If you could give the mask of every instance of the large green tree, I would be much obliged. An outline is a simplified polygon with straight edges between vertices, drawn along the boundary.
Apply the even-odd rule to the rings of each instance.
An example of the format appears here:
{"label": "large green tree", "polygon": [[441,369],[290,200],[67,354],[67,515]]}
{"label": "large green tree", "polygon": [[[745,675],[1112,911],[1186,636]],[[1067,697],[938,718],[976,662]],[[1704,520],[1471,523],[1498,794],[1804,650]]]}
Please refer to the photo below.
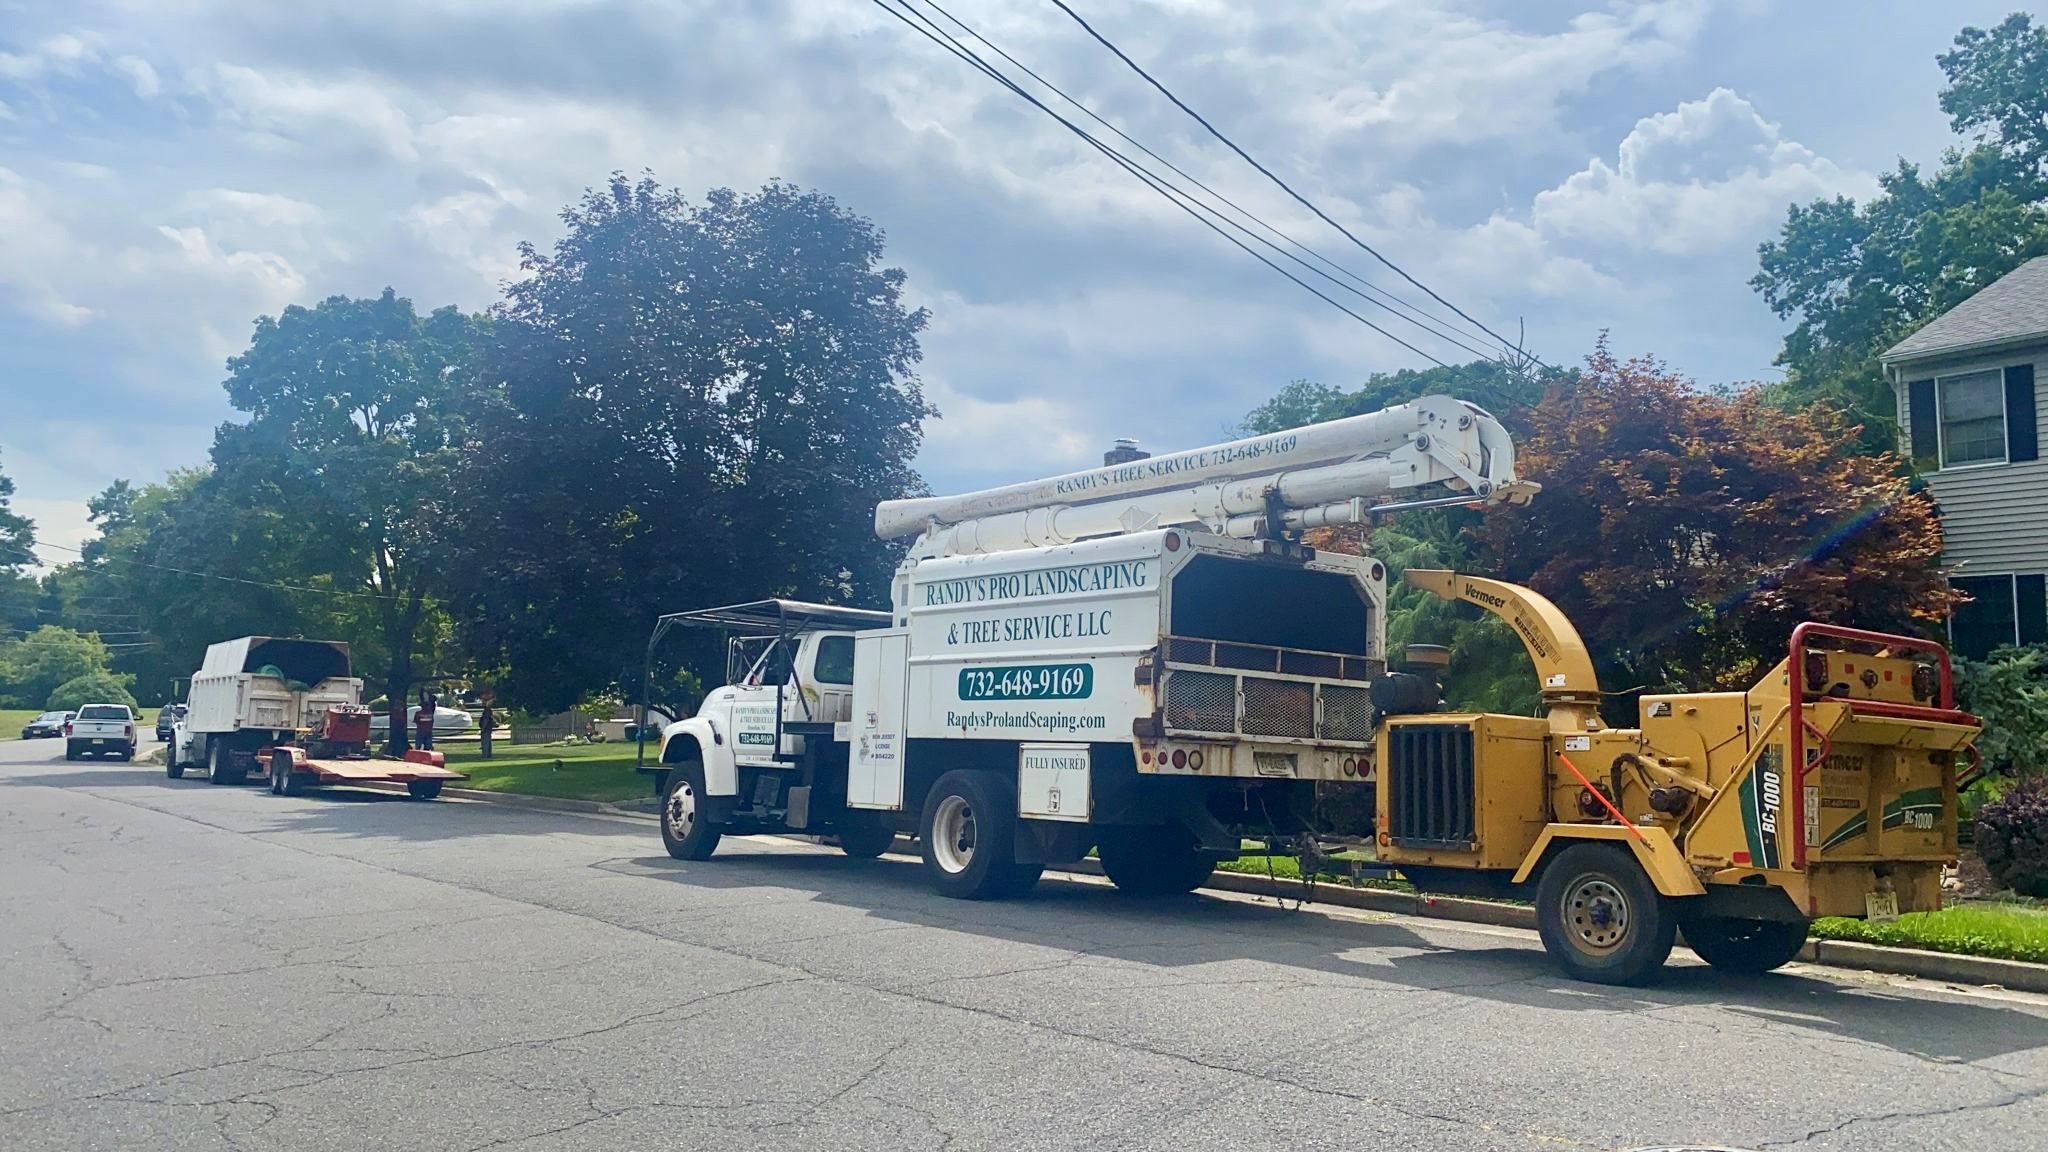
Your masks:
{"label": "large green tree", "polygon": [[2020,12],[1991,29],[1965,28],[1938,61],[1946,79],[1939,104],[1967,146],[1949,149],[1931,173],[1905,160],[1881,179],[1881,193],[1861,204],[1843,196],[1792,207],[1779,237],[1761,246],[1753,286],[1780,317],[1796,321],[1779,357],[1788,377],[1776,392],[1792,407],[1818,400],[1847,411],[1871,451],[1887,450],[1896,444],[1895,403],[1876,359],[1887,347],[2031,257],[2048,253],[2048,31]]}
{"label": "large green tree", "polygon": [[26,574],[35,563],[33,522],[11,509],[11,499],[16,491],[14,481],[0,470],[0,640],[34,629],[37,614],[34,610],[35,582]]}
{"label": "large green tree", "polygon": [[250,419],[220,428],[212,454],[215,491],[233,506],[283,517],[270,537],[291,559],[290,569],[331,584],[325,616],[347,616],[365,638],[391,704],[393,747],[405,743],[404,709],[425,651],[428,618],[444,592],[457,534],[456,499],[475,378],[470,365],[481,322],[448,306],[421,317],[410,302],[388,289],[375,298],[330,297],[311,308],[296,306],[257,321],[249,349],[229,361],[228,398]]}
{"label": "large green tree", "polygon": [[744,195],[720,188],[697,204],[648,178],[616,176],[563,213],[567,233],[550,249],[522,247],[524,273],[496,311],[488,374],[496,388],[482,397],[469,518],[472,528],[461,630],[481,663],[497,666],[504,696],[528,707],[563,708],[591,689],[637,684],[643,641],[659,612],[776,595],[868,604],[883,601],[895,554],[872,535],[873,504],[920,488],[911,464],[928,410],[914,372],[926,313],[904,306],[902,271],[882,266],[883,234],[827,197],[778,182]]}

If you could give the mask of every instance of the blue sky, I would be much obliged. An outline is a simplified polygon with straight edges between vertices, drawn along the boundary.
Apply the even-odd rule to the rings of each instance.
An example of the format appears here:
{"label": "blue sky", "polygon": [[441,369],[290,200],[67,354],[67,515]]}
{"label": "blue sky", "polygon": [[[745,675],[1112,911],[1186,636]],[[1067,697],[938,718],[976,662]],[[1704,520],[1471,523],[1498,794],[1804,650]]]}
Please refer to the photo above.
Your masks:
{"label": "blue sky", "polygon": [[[943,418],[930,425],[921,465],[937,491],[954,491],[1086,465],[1117,435],[1166,449],[1210,442],[1292,377],[1344,384],[1422,361],[1256,265],[1040,117],[861,0],[586,0],[257,3],[253,0],[0,1],[0,461],[45,540],[74,545],[85,536],[84,501],[118,476],[143,483],[204,459],[214,426],[232,416],[219,382],[255,317],[292,303],[394,287],[422,306],[486,307],[516,270],[515,243],[555,239],[558,209],[614,169],[642,170],[692,193],[781,177],[830,192],[883,227],[914,302],[933,309],[922,379]],[[1526,321],[1532,347],[1552,362],[1576,362],[1605,328],[1623,353],[1654,352],[1706,383],[1765,378],[1783,329],[1745,285],[1788,203],[1836,193],[1864,197],[1899,156],[1931,162],[1949,142],[1934,59],[1962,25],[1995,23],[2013,1],[1835,0],[1075,0],[1074,6],[1258,156],[1431,287],[1496,329]],[[1343,246],[1145,87],[1050,6],[1031,0],[956,0],[949,9],[1180,165],[1333,255]]]}

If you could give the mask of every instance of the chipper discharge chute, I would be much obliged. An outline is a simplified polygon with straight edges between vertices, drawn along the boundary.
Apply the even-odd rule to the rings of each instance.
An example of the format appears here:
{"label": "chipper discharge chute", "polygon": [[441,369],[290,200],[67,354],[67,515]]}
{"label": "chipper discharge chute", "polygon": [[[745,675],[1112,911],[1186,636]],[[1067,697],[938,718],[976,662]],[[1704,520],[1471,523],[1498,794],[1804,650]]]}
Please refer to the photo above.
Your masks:
{"label": "chipper discharge chute", "polygon": [[1653,978],[1682,930],[1686,944],[1716,968],[1764,972],[1795,958],[1813,916],[1885,916],[1940,907],[1942,868],[1956,857],[1958,771],[1974,761],[1979,722],[1956,707],[1948,653],[1933,641],[1811,623],[1794,629],[1787,657],[1747,691],[1644,695],[1639,729],[1605,727],[1592,663],[1577,632],[1554,604],[1527,588],[1445,572],[1410,570],[1407,581],[1445,598],[1474,604],[1506,619],[1536,663],[1545,717],[1434,712],[1434,688],[1390,677],[1378,690],[1387,716],[1377,748],[1378,853],[1425,891],[1534,898],[1543,945],[1571,976],[1603,983],[1639,983]]}

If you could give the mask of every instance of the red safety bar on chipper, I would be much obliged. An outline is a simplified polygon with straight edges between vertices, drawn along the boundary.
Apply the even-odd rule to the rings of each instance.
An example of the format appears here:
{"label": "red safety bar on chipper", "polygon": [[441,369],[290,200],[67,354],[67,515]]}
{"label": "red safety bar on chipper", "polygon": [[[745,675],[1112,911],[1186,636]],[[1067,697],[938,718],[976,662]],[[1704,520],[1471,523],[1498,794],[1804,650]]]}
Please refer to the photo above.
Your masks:
{"label": "red safety bar on chipper", "polygon": [[1805,684],[1804,658],[1809,637],[1825,637],[1933,653],[1939,658],[1938,707],[1932,707],[1873,700],[1832,699],[1847,706],[1852,714],[1962,724],[1976,724],[1975,716],[1954,707],[1954,681],[1949,653],[1943,645],[1929,640],[1806,621],[1795,628],[1791,638],[1788,670],[1790,705],[1799,722],[1790,724],[1790,762],[1793,767],[1790,826],[1794,837],[1793,868],[1804,871],[1807,861],[1804,778],[1811,769],[1805,758],[1805,706],[1808,701]]}

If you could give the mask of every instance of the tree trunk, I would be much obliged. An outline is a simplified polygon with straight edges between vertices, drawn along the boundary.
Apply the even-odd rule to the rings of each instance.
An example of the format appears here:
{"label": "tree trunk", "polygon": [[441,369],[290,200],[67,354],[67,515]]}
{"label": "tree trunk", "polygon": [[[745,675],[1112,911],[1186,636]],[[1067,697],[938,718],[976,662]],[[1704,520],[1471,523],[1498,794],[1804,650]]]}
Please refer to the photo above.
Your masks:
{"label": "tree trunk", "polygon": [[387,643],[392,654],[391,669],[387,691],[390,714],[390,730],[387,750],[392,756],[402,757],[410,746],[410,727],[407,721],[407,710],[412,688],[414,640],[422,608],[421,594],[415,589],[411,594],[404,609],[387,617]]}

